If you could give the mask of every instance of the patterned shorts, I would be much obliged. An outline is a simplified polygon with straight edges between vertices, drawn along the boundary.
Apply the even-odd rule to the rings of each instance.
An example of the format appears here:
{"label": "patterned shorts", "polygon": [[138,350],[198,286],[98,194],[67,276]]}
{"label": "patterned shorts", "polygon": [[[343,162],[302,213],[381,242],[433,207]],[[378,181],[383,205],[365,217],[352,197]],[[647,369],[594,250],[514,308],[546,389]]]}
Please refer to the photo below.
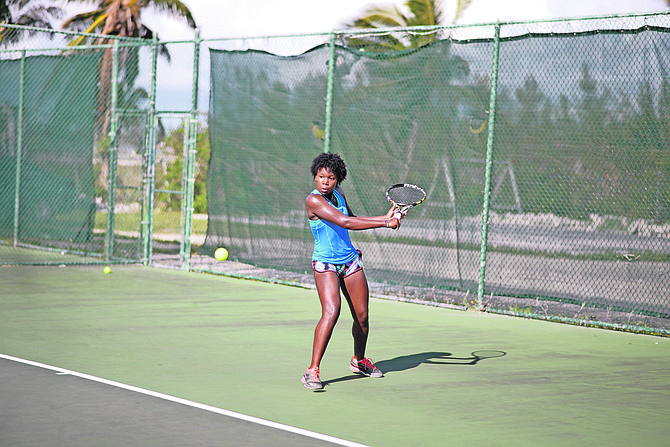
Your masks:
{"label": "patterned shorts", "polygon": [[363,268],[361,258],[360,253],[351,261],[345,264],[337,264],[327,263],[319,261],[313,261],[313,271],[320,273],[331,271],[335,273],[342,278],[346,277],[354,273]]}

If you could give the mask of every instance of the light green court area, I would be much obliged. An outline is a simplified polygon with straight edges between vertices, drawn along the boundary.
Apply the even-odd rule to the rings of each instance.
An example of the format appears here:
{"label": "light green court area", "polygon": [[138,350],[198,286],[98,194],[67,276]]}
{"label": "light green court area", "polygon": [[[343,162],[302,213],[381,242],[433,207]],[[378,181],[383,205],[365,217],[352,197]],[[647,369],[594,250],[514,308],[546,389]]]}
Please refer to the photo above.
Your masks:
{"label": "light green court area", "polygon": [[352,349],[351,318],[345,306],[322,365],[321,378],[326,383],[325,392],[313,392],[304,388],[299,380],[310,360],[313,330],[321,310],[314,290],[201,274],[133,266],[112,266],[112,274],[104,275],[101,267],[0,267],[1,295],[0,352],[96,376],[372,446],[445,445],[494,446],[634,446],[666,446],[670,435],[670,339],[373,299],[371,303],[371,333],[367,353],[386,374],[383,379],[359,378],[348,370]]}
{"label": "light green court area", "polygon": [[23,248],[16,248],[9,245],[4,245],[0,244],[0,266],[13,265],[64,265],[83,264],[87,263],[92,264],[100,264],[106,262],[100,257],[95,257],[91,256],[87,257],[62,250],[57,249],[36,251]]}

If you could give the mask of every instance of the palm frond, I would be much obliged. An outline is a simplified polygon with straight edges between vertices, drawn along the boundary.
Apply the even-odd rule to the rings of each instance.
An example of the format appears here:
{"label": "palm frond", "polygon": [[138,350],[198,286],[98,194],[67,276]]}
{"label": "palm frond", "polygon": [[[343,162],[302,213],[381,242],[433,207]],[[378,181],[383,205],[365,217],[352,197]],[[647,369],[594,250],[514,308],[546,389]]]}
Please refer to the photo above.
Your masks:
{"label": "palm frond", "polygon": [[[150,39],[148,40],[154,39],[154,34],[158,40],[158,35],[152,30],[144,25],[142,25],[140,32],[140,37],[144,39]],[[161,42],[158,46],[158,54],[166,59],[169,64],[171,61],[171,55],[168,46]]]}
{"label": "palm frond", "polygon": [[[40,3],[33,0],[0,0],[0,23],[6,23],[27,26],[37,28],[42,28],[53,29],[51,21],[54,18],[60,18],[64,12],[61,8],[53,6],[45,6]],[[8,29],[5,27],[0,27],[0,45],[4,45],[19,42],[25,35],[32,36],[38,32],[31,30],[30,31],[24,30]],[[47,36],[53,39],[53,34],[49,33]]]}
{"label": "palm frond", "polygon": [[16,5],[19,9],[21,9],[32,3],[34,4],[35,3],[34,0],[9,0],[8,3]]}
{"label": "palm frond", "polygon": [[[102,25],[107,18],[107,14],[104,13],[99,15],[88,28],[83,31],[85,33],[94,33],[98,27]],[[77,46],[81,44],[85,41],[86,37],[82,35],[68,44],[68,46]]]}
{"label": "palm frond", "polygon": [[34,6],[22,12],[17,23],[21,25],[31,23],[29,26],[38,26],[44,28],[51,28],[51,18],[60,18],[63,13],[62,9],[55,7]]}
{"label": "palm frond", "polygon": [[395,6],[389,8],[385,8],[373,6],[364,12],[362,17],[357,20],[351,25],[356,28],[388,28],[408,26],[408,18]]}
{"label": "palm frond", "polygon": [[185,4],[178,0],[151,0],[147,3],[161,13],[166,13],[174,18],[183,18],[191,28],[196,28],[197,26],[195,21],[189,9]]}
{"label": "palm frond", "polygon": [[98,9],[93,11],[81,13],[67,19],[61,25],[62,29],[70,29],[81,32],[88,28],[95,18],[105,13],[103,9]]}
{"label": "palm frond", "polygon": [[406,46],[398,39],[392,35],[386,33],[386,35],[359,37],[354,37],[347,39],[347,47],[356,49],[357,50],[363,50],[375,53],[381,53],[392,52],[406,49]]}
{"label": "palm frond", "polygon": [[411,12],[411,26],[426,26],[439,25],[442,19],[443,11],[440,0],[407,0],[405,4]]}
{"label": "palm frond", "polygon": [[456,23],[461,17],[463,13],[470,5],[472,1],[473,0],[458,0],[456,11],[456,13],[452,22],[452,23]]}
{"label": "palm frond", "polygon": [[0,23],[11,23],[11,19],[12,19],[11,13],[8,2],[4,0],[0,0]]}

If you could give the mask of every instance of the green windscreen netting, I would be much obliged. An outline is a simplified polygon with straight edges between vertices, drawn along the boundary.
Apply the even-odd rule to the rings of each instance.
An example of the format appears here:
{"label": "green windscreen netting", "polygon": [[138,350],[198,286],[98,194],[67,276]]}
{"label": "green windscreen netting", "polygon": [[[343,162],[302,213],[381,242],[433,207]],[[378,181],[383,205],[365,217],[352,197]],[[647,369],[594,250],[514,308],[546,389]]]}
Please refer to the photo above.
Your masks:
{"label": "green windscreen netting", "polygon": [[500,50],[500,80],[504,88],[499,96],[494,160],[508,162],[513,166],[522,210],[520,214],[496,214],[491,225],[487,288],[491,293],[531,297],[550,297],[609,310],[630,312],[633,308],[652,315],[670,316],[670,50],[668,29],[645,27],[640,29],[587,32],[573,36],[538,35],[505,41]]}
{"label": "green windscreen netting", "polygon": [[[491,66],[492,42],[458,44],[444,40],[424,49],[395,54],[362,54],[354,48],[337,47],[334,62],[331,151],[341,154],[349,166],[349,176],[343,186],[356,215],[381,215],[389,208],[383,193],[388,186],[402,181],[422,185],[430,194],[425,206],[413,211],[400,233],[378,230],[355,233],[352,238],[363,252],[369,277],[381,283],[446,286],[476,291],[480,224],[474,218],[482,212],[483,154],[487,134],[481,130],[489,97],[487,71]],[[213,147],[208,188],[209,220],[207,250],[220,245],[233,246],[232,253],[240,260],[276,267],[306,270],[314,243],[304,213],[304,199],[314,186],[308,170],[312,158],[324,149],[329,48],[325,46],[296,57],[280,57],[258,52],[212,52],[212,90],[210,100],[210,132]],[[516,209],[515,195],[506,183],[497,195],[495,204]],[[458,162],[468,161],[463,168]]]}
{"label": "green windscreen netting", "polygon": [[304,201],[310,190],[309,166],[312,160],[323,148],[324,111],[329,49],[321,47],[297,57],[283,58],[260,52],[211,52],[212,81],[211,85],[209,127],[212,151],[207,182],[209,220],[206,245],[211,252],[218,246],[226,246],[236,259],[267,266],[281,265],[285,268],[303,270],[309,262],[308,252],[313,244],[311,233],[305,221]]}
{"label": "green windscreen netting", "polygon": [[[413,286],[476,293],[479,281],[483,210],[488,207],[485,283],[486,306],[580,318],[583,308],[605,313],[620,312],[666,318],[670,315],[670,38],[669,29],[646,26],[638,29],[514,35],[503,33],[499,43],[498,72],[492,71],[496,43],[493,38],[451,39],[446,36],[427,45],[394,52],[376,52],[366,37],[339,35],[332,64],[332,108],[329,116],[327,94],[330,48],[323,45],[298,56],[284,57],[257,51],[211,51],[210,135],[212,148],[208,181],[209,223],[205,253],[225,245],[236,260],[287,270],[308,271],[313,242],[304,211],[304,199],[314,186],[308,170],[312,158],[325,148],[326,122],[331,117],[330,151],[340,153],[348,164],[349,175],[343,186],[355,214],[376,215],[386,212],[385,189],[398,181],[419,184],[429,193],[425,204],[411,211],[399,233],[384,229],[352,233],[352,241],[362,250],[369,280],[392,288]],[[484,204],[488,142],[493,143],[489,203]],[[567,310],[549,308],[556,303],[576,306]],[[489,109],[492,97],[496,105],[494,120]],[[492,79],[497,76],[497,90],[492,93]],[[524,299],[511,303],[503,298]]]}
{"label": "green windscreen netting", "polygon": [[[59,246],[59,242],[85,243],[92,241],[95,210],[94,171],[92,162],[94,142],[95,105],[97,86],[97,77],[82,75],[97,72],[99,54],[94,53],[85,55],[55,56],[33,56],[18,60],[0,60],[0,197],[0,238],[17,238],[24,243]],[[19,139],[19,125],[23,130]]]}

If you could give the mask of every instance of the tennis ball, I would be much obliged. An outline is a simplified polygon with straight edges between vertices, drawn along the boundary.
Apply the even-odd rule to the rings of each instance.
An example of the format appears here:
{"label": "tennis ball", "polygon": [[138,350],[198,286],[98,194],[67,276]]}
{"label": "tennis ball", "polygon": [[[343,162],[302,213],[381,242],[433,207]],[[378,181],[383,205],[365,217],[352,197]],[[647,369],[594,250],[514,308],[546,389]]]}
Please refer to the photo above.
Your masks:
{"label": "tennis ball", "polygon": [[214,254],[215,259],[219,261],[223,261],[227,259],[228,257],[228,253],[227,249],[221,247],[216,250]]}
{"label": "tennis ball", "polygon": [[111,267],[107,266],[105,266],[103,270],[104,275],[105,274],[107,274],[111,273]]}

